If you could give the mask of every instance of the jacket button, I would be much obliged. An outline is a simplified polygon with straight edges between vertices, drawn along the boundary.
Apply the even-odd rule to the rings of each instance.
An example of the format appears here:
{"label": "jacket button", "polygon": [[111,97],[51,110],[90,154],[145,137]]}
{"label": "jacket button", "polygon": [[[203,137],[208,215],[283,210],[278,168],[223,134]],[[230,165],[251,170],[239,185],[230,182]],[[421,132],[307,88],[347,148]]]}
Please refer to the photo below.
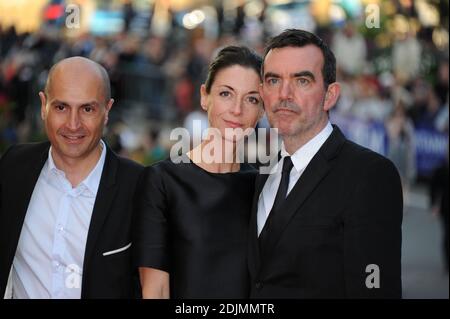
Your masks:
{"label": "jacket button", "polygon": [[256,289],[259,289],[257,290],[262,289],[263,285],[261,282],[257,282],[255,285]]}

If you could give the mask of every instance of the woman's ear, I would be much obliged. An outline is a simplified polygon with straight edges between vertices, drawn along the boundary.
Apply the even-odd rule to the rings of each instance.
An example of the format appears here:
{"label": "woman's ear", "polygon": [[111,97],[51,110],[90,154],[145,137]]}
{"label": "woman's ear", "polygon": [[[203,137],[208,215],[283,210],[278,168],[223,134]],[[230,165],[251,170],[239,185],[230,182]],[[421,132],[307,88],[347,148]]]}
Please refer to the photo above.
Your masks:
{"label": "woman's ear", "polygon": [[207,93],[205,84],[202,84],[200,88],[200,103],[203,110],[208,111],[207,103],[208,97],[209,94]]}

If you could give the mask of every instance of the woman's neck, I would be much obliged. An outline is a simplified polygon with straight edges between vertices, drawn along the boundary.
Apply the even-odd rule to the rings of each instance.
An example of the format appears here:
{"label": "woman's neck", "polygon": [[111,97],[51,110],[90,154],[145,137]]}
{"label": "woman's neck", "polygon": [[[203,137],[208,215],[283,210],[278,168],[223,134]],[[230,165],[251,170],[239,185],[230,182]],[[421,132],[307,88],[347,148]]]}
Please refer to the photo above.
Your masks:
{"label": "woman's neck", "polygon": [[236,143],[228,140],[215,138],[217,139],[206,140],[196,147],[191,150],[187,155],[195,164],[207,171],[213,173],[223,173],[236,172],[240,170],[240,164],[236,157]]}

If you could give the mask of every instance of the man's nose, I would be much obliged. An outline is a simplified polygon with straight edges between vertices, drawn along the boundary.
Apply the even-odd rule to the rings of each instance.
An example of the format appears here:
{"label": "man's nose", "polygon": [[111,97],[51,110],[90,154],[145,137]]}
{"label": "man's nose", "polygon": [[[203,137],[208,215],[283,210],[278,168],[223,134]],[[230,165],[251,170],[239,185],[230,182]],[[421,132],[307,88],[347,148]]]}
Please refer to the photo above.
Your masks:
{"label": "man's nose", "polygon": [[292,92],[291,83],[288,81],[284,81],[281,86],[280,91],[280,95],[281,99],[286,100],[291,99],[292,97]]}
{"label": "man's nose", "polygon": [[77,130],[80,126],[81,122],[80,121],[79,115],[77,111],[72,109],[69,116],[68,120],[66,124],[69,129],[73,130]]}

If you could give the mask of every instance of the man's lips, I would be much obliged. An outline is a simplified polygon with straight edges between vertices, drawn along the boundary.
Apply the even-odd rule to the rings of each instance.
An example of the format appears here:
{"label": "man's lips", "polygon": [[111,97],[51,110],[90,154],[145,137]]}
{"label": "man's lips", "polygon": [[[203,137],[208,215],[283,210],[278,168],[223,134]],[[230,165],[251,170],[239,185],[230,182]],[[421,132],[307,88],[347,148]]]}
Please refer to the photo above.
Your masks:
{"label": "man's lips", "polygon": [[285,114],[288,115],[297,114],[297,112],[291,109],[281,108],[278,109],[273,112],[279,114],[283,115]]}
{"label": "man's lips", "polygon": [[67,142],[72,143],[80,143],[83,139],[86,136],[84,135],[77,135],[61,134],[61,135]]}

